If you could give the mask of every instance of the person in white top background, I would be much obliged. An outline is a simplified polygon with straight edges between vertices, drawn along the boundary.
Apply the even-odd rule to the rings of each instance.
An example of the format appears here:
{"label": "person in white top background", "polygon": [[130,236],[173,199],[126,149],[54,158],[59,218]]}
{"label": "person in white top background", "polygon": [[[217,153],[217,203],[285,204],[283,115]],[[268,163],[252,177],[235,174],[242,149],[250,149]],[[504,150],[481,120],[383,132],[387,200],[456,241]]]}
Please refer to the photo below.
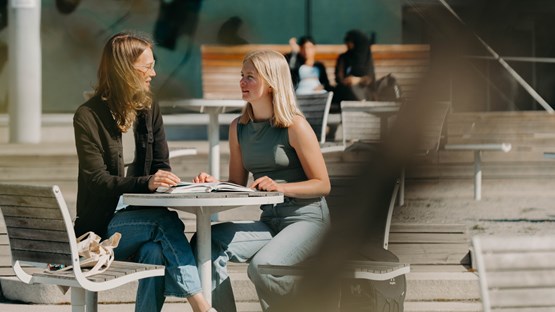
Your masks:
{"label": "person in white top background", "polygon": [[289,41],[289,45],[291,46],[291,52],[285,55],[288,62],[295,88],[295,93],[299,95],[302,94],[306,94],[323,93],[327,91],[332,91],[332,87],[330,84],[324,64],[316,60],[316,44],[314,40],[311,36],[304,36],[297,39],[292,37]]}

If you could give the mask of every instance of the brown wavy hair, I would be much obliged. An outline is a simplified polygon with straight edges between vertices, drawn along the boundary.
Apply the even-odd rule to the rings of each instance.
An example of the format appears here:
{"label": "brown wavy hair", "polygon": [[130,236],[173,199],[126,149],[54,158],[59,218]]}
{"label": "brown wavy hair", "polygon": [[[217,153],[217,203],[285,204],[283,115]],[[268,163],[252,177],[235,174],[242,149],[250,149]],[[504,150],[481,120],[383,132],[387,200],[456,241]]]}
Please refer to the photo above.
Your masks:
{"label": "brown wavy hair", "polygon": [[99,95],[102,99],[106,101],[117,124],[118,129],[122,132],[127,132],[135,120],[138,111],[150,109],[153,99],[151,91],[144,87],[144,79],[140,73],[132,66],[146,49],[153,49],[153,42],[147,35],[128,32],[121,32],[112,36],[107,42],[104,47],[98,71],[98,81],[95,91],[95,95]]}

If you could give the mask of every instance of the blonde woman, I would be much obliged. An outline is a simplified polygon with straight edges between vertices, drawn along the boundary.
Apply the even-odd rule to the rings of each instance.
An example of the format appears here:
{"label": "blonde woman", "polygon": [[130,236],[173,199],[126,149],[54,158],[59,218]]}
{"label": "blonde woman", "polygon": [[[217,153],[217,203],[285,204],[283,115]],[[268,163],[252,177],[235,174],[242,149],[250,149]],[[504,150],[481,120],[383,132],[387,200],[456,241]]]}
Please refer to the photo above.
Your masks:
{"label": "blonde woman", "polygon": [[[79,163],[76,230],[77,236],[91,230],[106,238],[119,231],[123,236],[115,251],[116,259],[153,264],[163,264],[166,268],[165,276],[140,280],[135,311],[160,311],[166,296],[186,297],[195,312],[213,311],[203,296],[196,264],[192,250],[184,234],[184,226],[176,213],[164,207],[147,207],[125,206],[119,200],[122,193],[143,193],[154,192],[157,187],[175,185],[180,179],[170,171],[169,154],[160,110],[150,91],[150,82],[156,76],[152,41],[143,35],[124,32],[112,36],[104,47],[98,72],[98,82],[93,96],[78,108],[74,116],[74,130]],[[125,174],[124,163],[130,163]],[[126,161],[126,155],[132,156]]]}
{"label": "blonde woman", "polygon": [[[292,294],[294,279],[289,276],[277,276],[260,274],[257,267],[261,264],[296,264],[307,258],[316,250],[320,238],[329,225],[329,213],[324,197],[330,192],[330,182],[318,141],[312,129],[296,105],[291,76],[288,65],[283,55],[274,51],[255,51],[246,55],[243,61],[240,84],[243,99],[248,103],[242,115],[232,122],[229,132],[230,156],[229,181],[246,186],[249,174],[253,173],[254,181],[250,186],[259,190],[285,193],[285,203],[274,205],[262,205],[260,221],[245,223],[223,223],[212,226],[213,290],[213,303],[215,308],[221,311],[236,311],[226,267],[228,261],[239,262],[249,261],[248,274],[255,286],[264,311],[279,310],[280,304]],[[214,178],[204,172],[195,177],[194,182],[212,182]]]}

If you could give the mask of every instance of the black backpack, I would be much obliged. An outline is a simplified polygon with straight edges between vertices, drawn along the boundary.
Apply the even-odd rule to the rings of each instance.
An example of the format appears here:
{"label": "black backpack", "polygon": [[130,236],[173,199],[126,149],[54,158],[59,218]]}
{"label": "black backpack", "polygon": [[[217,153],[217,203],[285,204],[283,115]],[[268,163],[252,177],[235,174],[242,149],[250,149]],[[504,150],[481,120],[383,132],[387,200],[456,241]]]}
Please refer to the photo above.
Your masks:
{"label": "black backpack", "polygon": [[390,73],[376,80],[375,86],[375,90],[376,100],[381,101],[397,101],[401,99],[401,89],[398,83],[396,78]]}
{"label": "black backpack", "polygon": [[[404,274],[386,281],[378,281],[363,279],[350,278],[341,280],[340,289],[339,312],[360,312],[364,311],[371,312],[404,312],[404,302],[406,294],[406,278]],[[388,250],[383,249],[383,247],[374,244],[366,246],[360,251],[358,260],[364,260],[398,262],[398,258],[393,253]]]}

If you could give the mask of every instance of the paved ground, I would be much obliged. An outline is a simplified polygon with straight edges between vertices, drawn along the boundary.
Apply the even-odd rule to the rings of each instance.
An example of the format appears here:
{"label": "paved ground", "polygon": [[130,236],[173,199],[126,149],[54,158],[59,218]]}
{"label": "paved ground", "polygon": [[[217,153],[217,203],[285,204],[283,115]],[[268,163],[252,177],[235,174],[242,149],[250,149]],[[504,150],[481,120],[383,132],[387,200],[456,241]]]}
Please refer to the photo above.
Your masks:
{"label": "paved ground", "polygon": [[473,185],[472,180],[443,180],[409,181],[407,188],[406,195],[408,199],[406,206],[394,211],[394,220],[400,222],[457,223],[466,223],[471,235],[488,234],[503,234],[530,235],[555,234],[555,193],[551,179],[505,179],[501,180],[483,179],[482,200],[478,201],[473,200]]}
{"label": "paved ground", "polygon": [[[7,312],[48,312],[71,311],[71,307],[68,305],[45,305],[23,304],[10,304],[0,303],[0,311]],[[103,304],[99,306],[99,312],[134,312],[134,304]],[[189,304],[183,303],[166,303],[163,307],[162,312],[191,312],[192,310]],[[250,312],[261,311],[258,303],[243,303],[238,306],[238,310],[244,312]]]}

